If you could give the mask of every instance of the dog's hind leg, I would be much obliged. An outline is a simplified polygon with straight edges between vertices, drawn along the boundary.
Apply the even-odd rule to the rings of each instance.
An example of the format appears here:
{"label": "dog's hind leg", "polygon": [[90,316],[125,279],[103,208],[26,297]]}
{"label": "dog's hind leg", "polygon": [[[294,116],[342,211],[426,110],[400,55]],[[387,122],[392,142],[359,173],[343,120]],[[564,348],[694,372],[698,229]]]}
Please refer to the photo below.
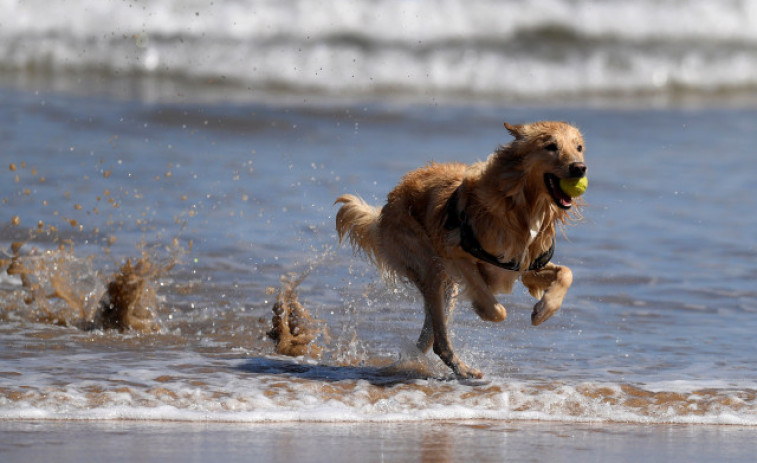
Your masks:
{"label": "dog's hind leg", "polygon": [[417,347],[419,351],[425,354],[430,350],[433,344],[434,340],[433,328],[432,319],[430,313],[425,309],[425,316],[423,326],[419,337],[416,343],[416,347]]}
{"label": "dog's hind leg", "polygon": [[411,280],[422,294],[424,300],[425,322],[416,346],[422,351],[427,351],[430,343],[434,351],[460,378],[481,378],[483,373],[470,367],[460,360],[453,352],[447,331],[445,310],[449,297],[449,287],[453,284],[429,239],[425,229],[416,221],[411,219],[402,211],[396,211],[388,205],[382,212],[380,226],[381,240],[387,240],[381,244],[383,260],[397,273]]}
{"label": "dog's hind leg", "polygon": [[[463,378],[480,378],[484,375],[479,371],[465,364],[453,351],[447,330],[445,312],[445,304],[448,292],[447,287],[449,283],[446,276],[443,272],[432,272],[427,273],[428,277],[419,288],[424,296],[424,308],[426,312],[426,318],[430,319],[433,335],[433,350],[442,360],[448,366],[452,369],[456,376]],[[426,340],[427,336],[422,332],[419,341]]]}
{"label": "dog's hind leg", "polygon": [[552,316],[560,309],[565,295],[572,282],[572,272],[568,267],[560,266],[550,263],[541,270],[524,273],[521,280],[525,286],[529,289],[530,293],[536,297],[542,296],[534,307],[531,318],[534,326],[541,324]]}
{"label": "dog's hind leg", "polygon": [[452,300],[457,290],[456,284],[451,281],[442,265],[432,260],[419,259],[415,262],[426,264],[418,266],[417,271],[412,271],[407,267],[404,273],[417,287],[423,296],[425,317],[422,330],[416,345],[419,350],[426,353],[432,345],[434,351],[449,368],[460,378],[480,378],[484,375],[479,371],[470,367],[461,360],[453,351],[447,330],[447,318],[445,311],[449,304],[449,310],[452,310]]}
{"label": "dog's hind leg", "polygon": [[[429,311],[424,307],[425,316],[423,326],[419,337],[416,346],[421,352],[426,353],[430,350],[433,345],[434,340],[433,323],[432,317]],[[444,301],[446,308],[447,316],[445,318],[448,324],[455,306],[458,292],[458,288],[455,283],[449,282],[447,288]]]}
{"label": "dog's hind leg", "polygon": [[[424,281],[431,272],[444,272],[444,270],[434,265],[435,252],[424,230],[415,221],[409,219],[405,214],[392,214],[388,208],[380,224],[381,239],[387,239],[390,243],[381,245],[383,258],[390,268],[399,275],[408,279],[417,287],[424,297]],[[416,345],[419,351],[427,353],[430,349],[434,341],[434,334],[432,316],[427,307],[424,298],[424,308],[425,316],[422,329]]]}

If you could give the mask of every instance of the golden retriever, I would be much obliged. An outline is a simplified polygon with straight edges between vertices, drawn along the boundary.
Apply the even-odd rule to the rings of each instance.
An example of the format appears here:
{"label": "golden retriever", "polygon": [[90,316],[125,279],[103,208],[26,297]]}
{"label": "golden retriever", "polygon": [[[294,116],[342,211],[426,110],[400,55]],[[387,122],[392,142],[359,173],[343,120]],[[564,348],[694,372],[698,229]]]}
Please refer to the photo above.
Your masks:
{"label": "golden retriever", "polygon": [[459,378],[481,378],[482,373],[464,363],[453,351],[447,331],[445,310],[452,310],[458,286],[462,285],[476,312],[482,319],[497,322],[506,319],[506,311],[493,294],[510,292],[518,277],[537,301],[531,315],[532,325],[539,325],[551,317],[560,307],[572,280],[570,268],[549,262],[554,251],[557,226],[579,217],[579,200],[572,198],[559,187],[560,179],[585,177],[587,169],[584,159],[584,142],[580,130],[566,123],[544,121],[519,125],[504,124],[515,140],[505,146],[500,146],[485,161],[469,165],[458,163],[433,163],[408,173],[388,195],[387,203],[381,208],[370,206],[354,195],[341,195],[335,203],[343,203],[335,217],[340,243],[347,234],[354,250],[364,254],[386,274],[405,278],[416,286],[424,298],[425,318],[417,346],[424,354],[431,348]]}

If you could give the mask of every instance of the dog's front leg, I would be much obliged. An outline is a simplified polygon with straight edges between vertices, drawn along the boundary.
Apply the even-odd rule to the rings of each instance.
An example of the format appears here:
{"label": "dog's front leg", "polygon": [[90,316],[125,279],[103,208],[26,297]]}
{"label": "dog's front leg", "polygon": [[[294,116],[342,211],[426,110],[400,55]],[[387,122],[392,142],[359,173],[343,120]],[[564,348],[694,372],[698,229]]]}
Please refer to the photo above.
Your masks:
{"label": "dog's front leg", "polygon": [[532,295],[541,298],[534,307],[531,318],[532,320],[532,325],[536,326],[547,320],[559,310],[562,304],[564,297],[572,283],[572,272],[568,267],[555,265],[549,262],[543,269],[524,273],[522,277],[523,284],[528,288]]}
{"label": "dog's front leg", "polygon": [[460,259],[455,262],[465,282],[467,295],[472,301],[474,310],[483,320],[495,322],[503,321],[507,317],[507,312],[504,306],[500,304],[489,289],[487,283],[482,276],[477,265],[474,261]]}

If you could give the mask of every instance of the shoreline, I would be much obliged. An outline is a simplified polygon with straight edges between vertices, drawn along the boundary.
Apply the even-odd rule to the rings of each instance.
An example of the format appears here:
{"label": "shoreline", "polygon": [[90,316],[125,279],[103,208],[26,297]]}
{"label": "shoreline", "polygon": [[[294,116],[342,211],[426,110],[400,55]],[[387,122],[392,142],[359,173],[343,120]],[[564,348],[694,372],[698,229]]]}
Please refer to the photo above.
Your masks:
{"label": "shoreline", "polygon": [[64,424],[68,423],[141,424],[148,426],[162,424],[191,425],[205,425],[258,426],[273,425],[290,426],[301,425],[305,426],[332,425],[336,426],[349,425],[361,426],[420,425],[424,424],[433,425],[465,426],[472,425],[489,425],[493,426],[509,424],[556,426],[631,426],[654,427],[658,426],[667,427],[719,427],[753,429],[757,428],[757,424],[718,423],[678,422],[638,422],[623,420],[586,419],[568,420],[556,418],[552,419],[520,418],[442,418],[438,419],[430,418],[414,420],[391,419],[371,420],[352,420],[343,418],[330,420],[286,419],[265,419],[257,421],[251,421],[227,419],[216,419],[194,420],[174,418],[131,418],[127,417],[111,418],[68,418],[42,417],[38,418],[21,417],[17,418],[0,418],[0,428],[6,423],[17,423]]}
{"label": "shoreline", "polygon": [[5,462],[42,461],[52,458],[58,461],[82,461],[88,455],[108,454],[109,461],[161,461],[165,463],[210,460],[230,462],[248,461],[253,454],[256,461],[385,461],[458,461],[467,457],[482,461],[568,461],[675,461],[704,462],[717,458],[721,461],[745,461],[753,454],[749,439],[754,429],[747,427],[705,427],[689,425],[588,425],[523,422],[492,423],[484,421],[459,423],[381,424],[348,425],[344,424],[279,424],[263,423],[254,425],[206,423],[52,423],[0,421],[0,429],[5,437],[0,444],[0,454]]}

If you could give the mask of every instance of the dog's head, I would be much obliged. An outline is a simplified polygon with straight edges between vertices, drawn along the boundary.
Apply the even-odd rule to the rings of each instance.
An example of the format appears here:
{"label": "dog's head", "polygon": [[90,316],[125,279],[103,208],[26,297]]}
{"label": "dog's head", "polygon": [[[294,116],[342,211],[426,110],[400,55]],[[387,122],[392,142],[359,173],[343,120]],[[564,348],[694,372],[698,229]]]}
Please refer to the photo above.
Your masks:
{"label": "dog's head", "polygon": [[541,189],[542,193],[549,195],[554,202],[560,209],[567,210],[573,206],[574,199],[560,188],[560,179],[573,179],[585,177],[588,169],[584,159],[584,143],[583,138],[579,130],[573,126],[563,122],[542,121],[529,124],[516,125],[504,124],[507,130],[515,137],[515,141],[506,148],[517,161],[518,167],[524,176],[528,177],[533,188]]}

